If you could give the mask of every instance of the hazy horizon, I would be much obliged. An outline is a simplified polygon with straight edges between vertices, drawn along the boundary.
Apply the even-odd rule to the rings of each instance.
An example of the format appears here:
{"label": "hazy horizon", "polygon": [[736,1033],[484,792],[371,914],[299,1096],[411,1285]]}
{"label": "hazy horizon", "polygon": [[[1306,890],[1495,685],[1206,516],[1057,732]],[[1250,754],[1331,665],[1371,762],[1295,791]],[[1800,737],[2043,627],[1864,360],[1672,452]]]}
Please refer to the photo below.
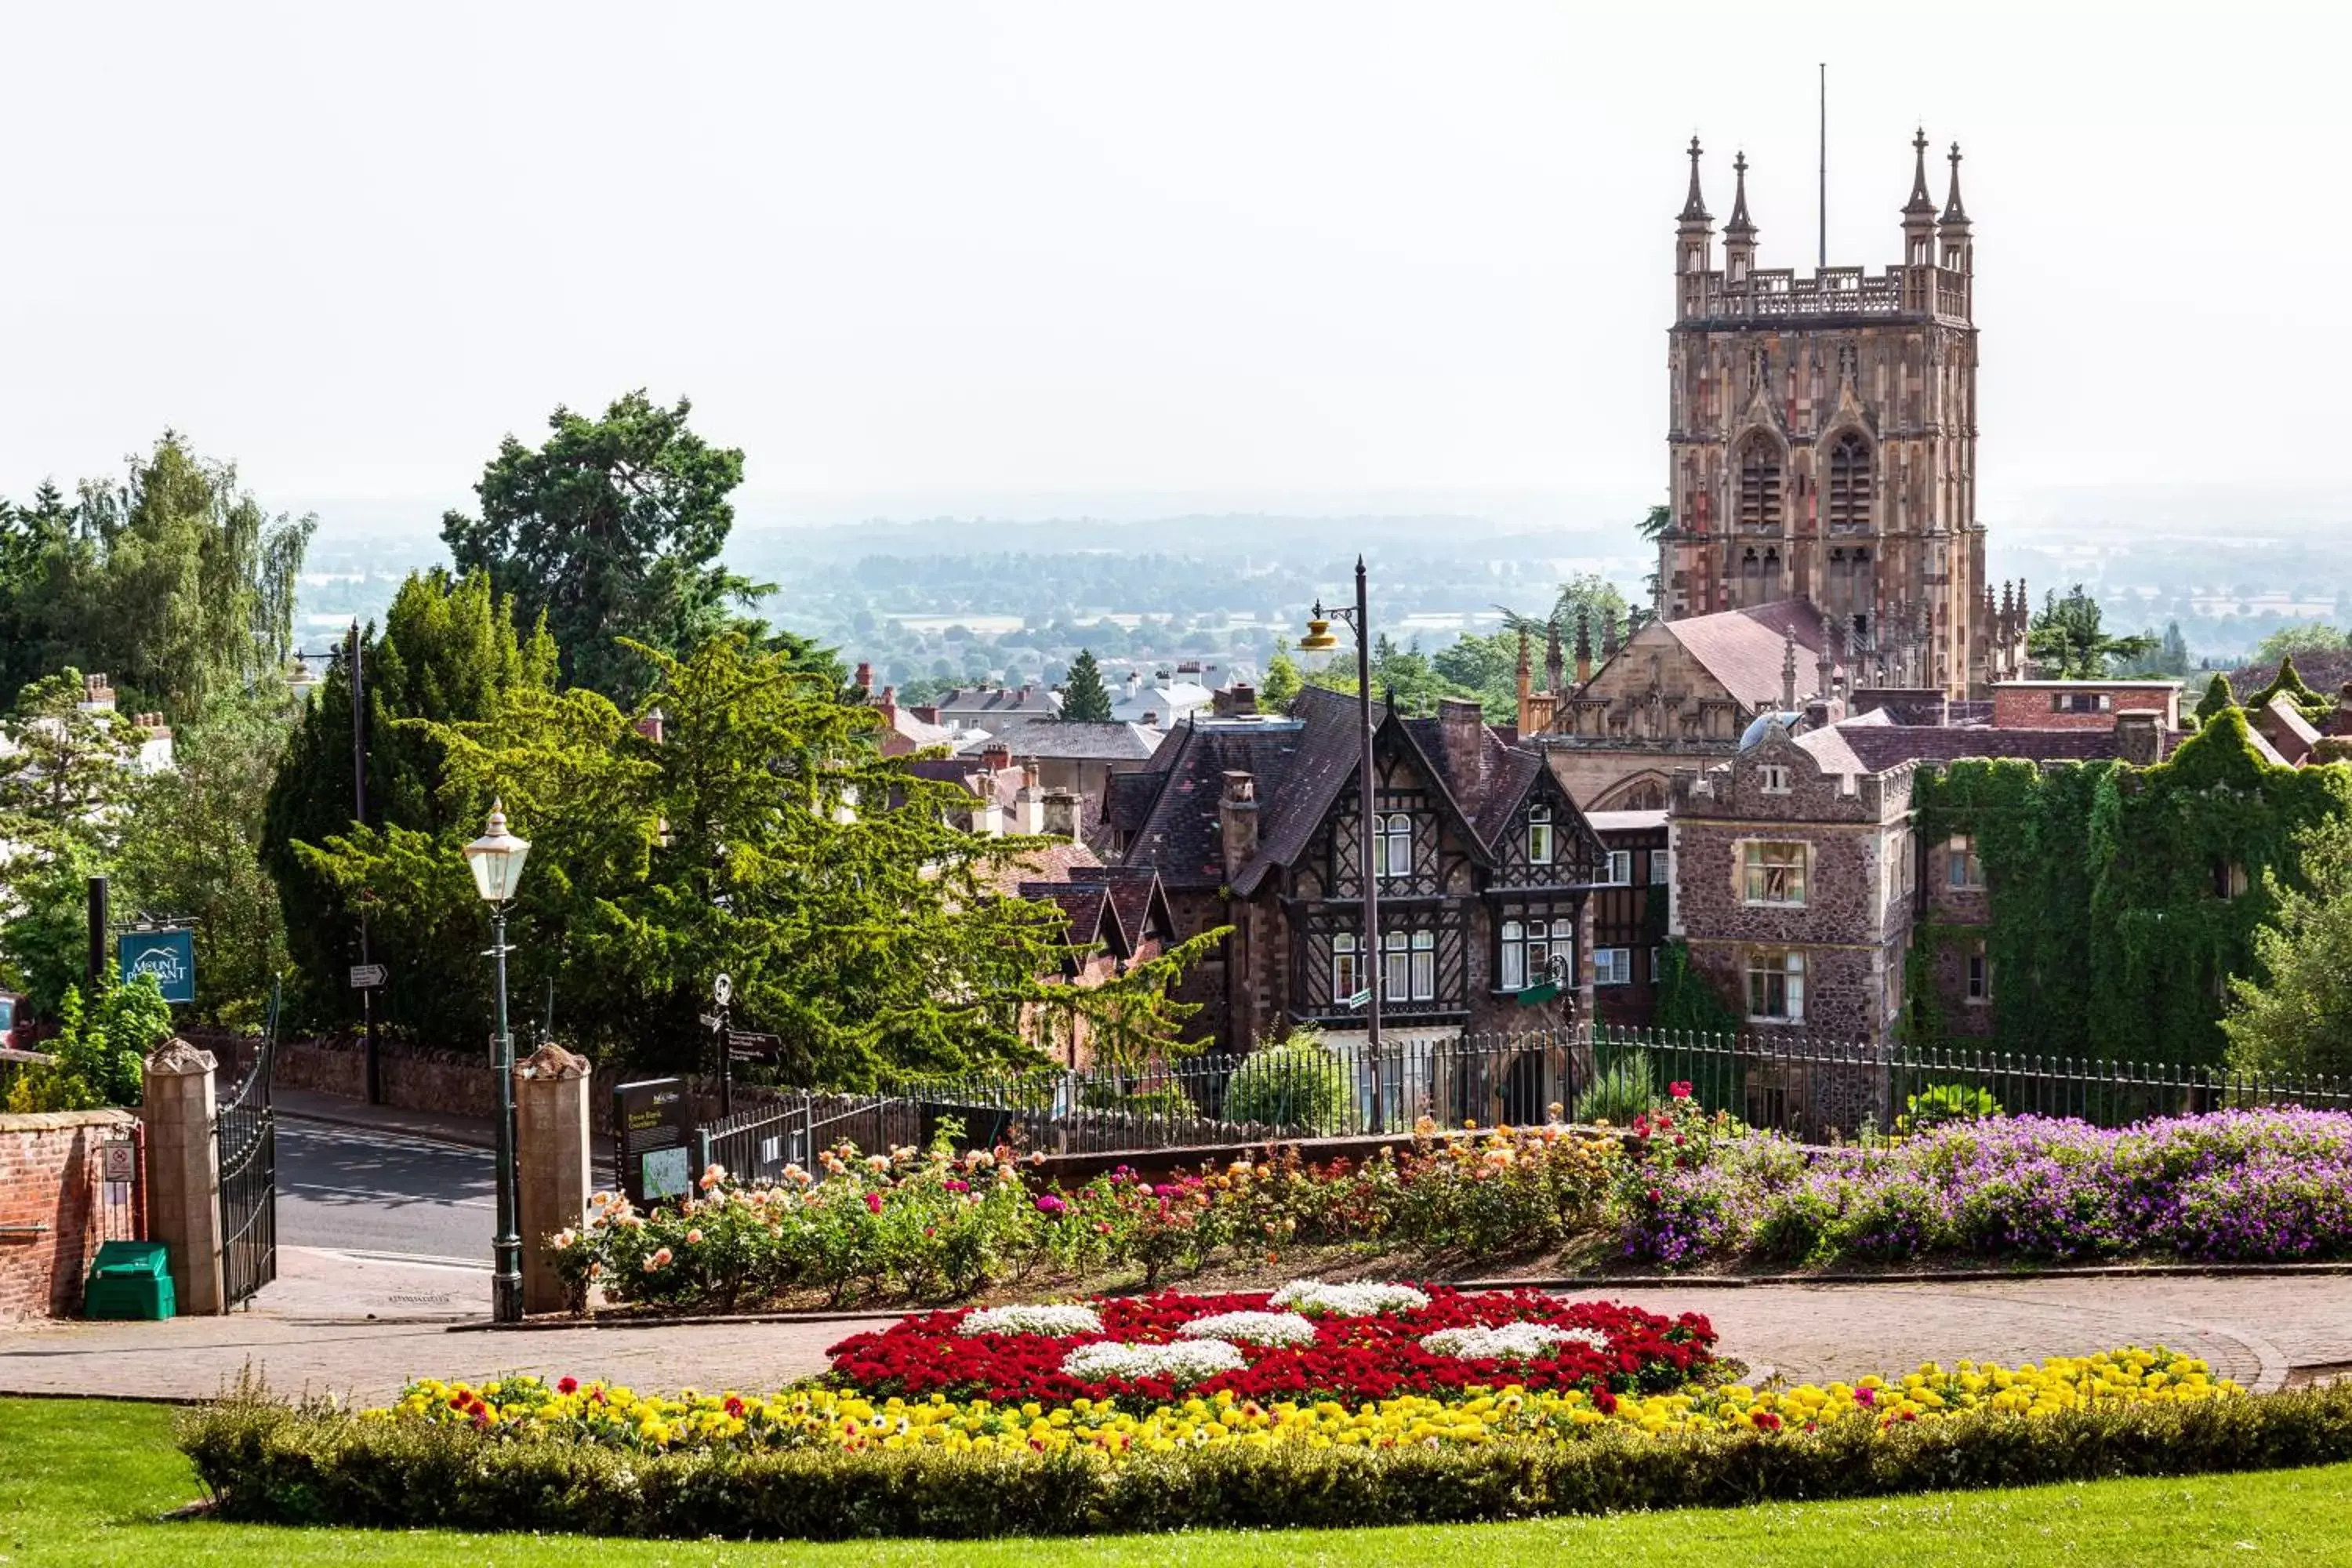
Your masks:
{"label": "hazy horizon", "polygon": [[2289,439],[2296,411],[2334,406],[2344,318],[2319,308],[2352,247],[2352,217],[2333,193],[2341,128],[2329,14],[2260,5],[2215,14],[2101,5],[1875,13],[1869,30],[1758,29],[1751,8],[1697,5],[1627,15],[1530,4],[1202,5],[1173,11],[916,0],[879,7],[418,5],[388,14],[270,5],[14,8],[0,22],[14,76],[0,107],[16,229],[0,296],[0,495],[107,472],[169,425],[240,468],[273,508],[320,507],[329,526],[459,503],[504,433],[532,438],[556,403],[593,408],[630,387],[695,398],[697,428],[750,454],[745,524],[876,515],[1361,510],[1367,498],[1517,498],[1507,521],[1635,516],[1662,492],[1670,247],[1696,128],[1717,224],[1729,213],[1731,153],[1744,148],[1766,265],[1813,265],[1816,61],[1830,58],[1830,260],[1880,268],[1894,259],[1915,127],[1964,148],[1983,334],[1981,515],[2028,521],[2049,489],[2266,485],[2312,491],[2315,518],[2352,510],[2332,442]]}

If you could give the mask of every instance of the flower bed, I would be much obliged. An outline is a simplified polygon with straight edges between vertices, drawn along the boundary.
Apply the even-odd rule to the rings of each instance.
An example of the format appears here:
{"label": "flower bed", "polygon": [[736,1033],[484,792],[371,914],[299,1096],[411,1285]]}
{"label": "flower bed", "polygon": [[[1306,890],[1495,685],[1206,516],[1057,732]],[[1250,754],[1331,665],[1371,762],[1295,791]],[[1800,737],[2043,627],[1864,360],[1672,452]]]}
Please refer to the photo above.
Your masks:
{"label": "flower bed", "polygon": [[1108,1404],[876,1399],[850,1390],[803,1387],[764,1397],[725,1393],[650,1397],[608,1384],[516,1378],[481,1386],[419,1382],[393,1407],[354,1415],[326,1405],[234,1400],[189,1414],[180,1437],[225,1518],[275,1521],[709,1537],[976,1536],[1192,1528],[1413,1523],[1811,1498],[2331,1462],[2352,1457],[2352,1385],[2252,1397],[2185,1357],[2129,1351],[2014,1368],[1973,1363],[1782,1390],[1726,1386],[1648,1394],[1497,1387],[1460,1398],[1414,1394],[1353,1405],[1198,1394],[1139,1410]]}
{"label": "flower bed", "polygon": [[[913,1315],[880,1331],[855,1334],[831,1348],[832,1383],[873,1397],[1108,1402],[1133,1410],[1187,1393],[1255,1399],[1378,1401],[1411,1394],[1441,1395],[1511,1382],[1528,1391],[1655,1392],[1678,1387],[1710,1368],[1715,1334],[1706,1319],[1693,1313],[1672,1319],[1610,1302],[1569,1303],[1538,1292],[1465,1293],[1427,1285],[1421,1307],[1315,1316],[1268,1310],[1270,1297],[1258,1293],[1200,1296],[1173,1292],[1087,1302],[1100,1326],[1096,1336],[968,1331],[969,1310]],[[1178,1358],[1155,1365],[1147,1352],[1184,1342],[1230,1346],[1234,1358]]]}
{"label": "flower bed", "polygon": [[1069,1280],[1110,1268],[1140,1269],[1149,1286],[1172,1269],[1196,1269],[1218,1258],[1265,1259],[1306,1245],[1349,1245],[1479,1258],[1557,1245],[1601,1224],[1618,1140],[1555,1125],[1439,1141],[1432,1125],[1407,1153],[1309,1166],[1290,1151],[1149,1183],[1122,1169],[1068,1190],[1042,1189],[1029,1161],[1005,1149],[953,1155],[905,1149],[867,1156],[842,1145],[771,1189],[745,1186],[713,1168],[694,1197],[647,1213],[602,1193],[585,1226],[555,1237],[561,1266],[580,1287],[599,1286],[609,1300],[656,1305],[733,1305],[813,1291],[835,1306],[855,1296],[887,1294],[919,1300],[955,1299],[983,1286],[1043,1274]]}
{"label": "flower bed", "polygon": [[1750,1133],[1709,1139],[1694,1152],[1652,1139],[1619,1181],[1623,1249],[1627,1256],[1673,1265],[1745,1255],[1801,1262],[1906,1259],[1941,1253],[2061,1261],[2137,1255],[2214,1261],[2285,1261],[2352,1256],[2352,1114],[2262,1110],[2165,1119],[2110,1131],[2072,1121],[2003,1117],[1954,1124],[1885,1147],[1807,1152],[1774,1135]]}

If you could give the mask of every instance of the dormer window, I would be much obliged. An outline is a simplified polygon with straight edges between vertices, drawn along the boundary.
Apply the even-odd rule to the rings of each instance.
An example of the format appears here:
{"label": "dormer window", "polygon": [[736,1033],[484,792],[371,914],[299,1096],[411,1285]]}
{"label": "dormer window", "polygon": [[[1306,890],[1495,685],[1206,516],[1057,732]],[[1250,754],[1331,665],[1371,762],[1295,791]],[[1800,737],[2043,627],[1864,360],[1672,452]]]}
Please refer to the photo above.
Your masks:
{"label": "dormer window", "polygon": [[1527,854],[1531,865],[1547,866],[1554,861],[1554,826],[1551,808],[1545,805],[1537,805],[1530,807],[1528,819]]}

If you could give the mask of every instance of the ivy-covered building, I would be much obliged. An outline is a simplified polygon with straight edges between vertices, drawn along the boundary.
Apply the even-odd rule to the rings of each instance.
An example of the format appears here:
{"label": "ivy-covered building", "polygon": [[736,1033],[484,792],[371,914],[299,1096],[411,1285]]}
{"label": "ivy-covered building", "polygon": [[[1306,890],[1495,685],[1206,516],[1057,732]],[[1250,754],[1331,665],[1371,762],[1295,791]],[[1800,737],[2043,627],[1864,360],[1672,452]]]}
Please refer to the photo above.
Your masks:
{"label": "ivy-covered building", "polygon": [[1676,775],[1667,813],[1675,879],[1671,932],[1686,943],[1692,963],[1753,1030],[1856,1041],[1978,1041],[2008,1052],[2184,1063],[2218,1062],[2226,977],[2249,971],[2252,932],[2273,907],[2265,878],[2296,876],[2293,838],[2305,826],[2352,805],[2352,769],[2318,761],[2296,767],[2252,727],[2243,710],[2221,705],[2185,739],[2156,710],[2115,711],[2102,727],[1905,726],[1876,713],[1833,723],[1770,722],[1727,764]]}

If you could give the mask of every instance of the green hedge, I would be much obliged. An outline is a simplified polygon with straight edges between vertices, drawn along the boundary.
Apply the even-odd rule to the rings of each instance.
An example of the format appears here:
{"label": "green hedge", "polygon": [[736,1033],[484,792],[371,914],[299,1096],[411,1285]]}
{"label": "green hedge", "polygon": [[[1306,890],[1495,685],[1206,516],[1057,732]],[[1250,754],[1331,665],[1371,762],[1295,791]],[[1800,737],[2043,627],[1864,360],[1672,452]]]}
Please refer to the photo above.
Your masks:
{"label": "green hedge", "polygon": [[1518,1440],[1463,1448],[1213,1447],[1111,1463],[1086,1453],[797,1450],[650,1456],[556,1441],[502,1441],[456,1429],[361,1419],[326,1408],[234,1401],[188,1414],[179,1437],[226,1519],[289,1524],[550,1531],[688,1538],[983,1537],[1225,1528],[1370,1526],[1466,1521],[2308,1466],[2352,1459],[2352,1384],[2242,1399],[2025,1417],[1990,1412],[1883,1428],[1864,1418],[1807,1432],[1654,1436],[1614,1431],[1557,1444]]}

